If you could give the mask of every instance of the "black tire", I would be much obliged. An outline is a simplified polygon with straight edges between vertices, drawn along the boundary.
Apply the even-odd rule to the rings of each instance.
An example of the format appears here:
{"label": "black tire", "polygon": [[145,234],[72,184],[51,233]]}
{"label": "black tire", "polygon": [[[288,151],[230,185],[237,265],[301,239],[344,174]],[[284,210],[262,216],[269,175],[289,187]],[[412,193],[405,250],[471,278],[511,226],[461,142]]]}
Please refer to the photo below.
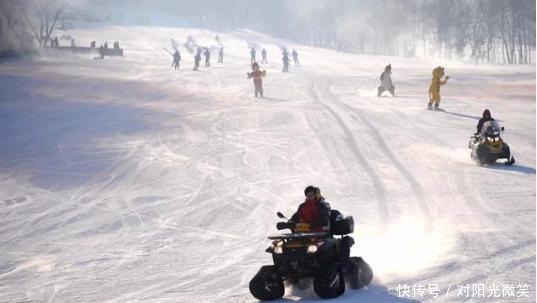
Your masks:
{"label": "black tire", "polygon": [[344,277],[341,266],[339,262],[334,262],[327,268],[323,270],[314,278],[313,287],[316,294],[320,297],[325,299],[334,298],[339,296],[345,292],[345,284]]}
{"label": "black tire", "polygon": [[277,274],[273,266],[263,266],[258,272],[252,279],[249,284],[249,288],[252,295],[259,300],[264,301],[274,300],[283,297],[285,291],[283,281]]}
{"label": "black tire", "polygon": [[360,257],[351,257],[349,264],[350,267],[347,273],[347,278],[352,289],[359,289],[369,285],[373,278],[373,272],[370,266]]}

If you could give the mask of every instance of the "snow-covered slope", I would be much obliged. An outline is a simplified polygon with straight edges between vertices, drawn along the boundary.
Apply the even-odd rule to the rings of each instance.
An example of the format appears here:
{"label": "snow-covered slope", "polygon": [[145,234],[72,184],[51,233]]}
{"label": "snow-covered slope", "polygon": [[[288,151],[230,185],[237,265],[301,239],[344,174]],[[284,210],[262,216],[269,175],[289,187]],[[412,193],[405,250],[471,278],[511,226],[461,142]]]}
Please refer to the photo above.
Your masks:
{"label": "snow-covered slope", "polygon": [[[303,188],[310,184],[318,185],[331,206],[356,219],[354,255],[362,255],[372,266],[376,278],[370,287],[357,291],[349,290],[336,302],[406,302],[410,300],[452,302],[470,300],[459,293],[459,287],[469,285],[500,286],[514,283],[516,296],[523,296],[524,283],[529,285],[529,297],[509,298],[515,302],[535,302],[535,66],[482,66],[408,58],[359,56],[289,44],[253,32],[217,33],[201,30],[148,27],[96,27],[70,32],[80,46],[95,40],[121,41],[126,57],[97,60],[79,55],[11,62],[0,65],[0,302],[253,302],[247,284],[261,265],[271,263],[266,236],[275,232],[276,211],[291,215],[303,198]],[[503,138],[510,144],[518,163],[511,168],[500,164],[481,168],[471,161],[467,144],[482,111],[487,107],[506,129]],[[216,45],[214,34],[218,34],[225,47],[225,63],[217,65],[214,52],[211,67],[192,72],[193,58],[183,49],[182,71],[171,70],[171,58],[163,49],[172,37],[182,43],[189,34],[203,45]],[[245,78],[250,64],[246,39],[266,46],[269,54],[264,99],[253,98],[253,83]],[[425,111],[431,72],[437,65],[444,65],[451,80],[442,89],[444,113]],[[381,70],[391,62],[397,98],[376,98],[376,88]],[[291,66],[291,73],[281,73],[280,44],[297,48],[303,66]],[[441,292],[436,300],[432,293],[400,298],[399,285],[437,287]],[[318,301],[314,293],[288,287],[285,300]],[[472,298],[489,302],[492,298]]]}

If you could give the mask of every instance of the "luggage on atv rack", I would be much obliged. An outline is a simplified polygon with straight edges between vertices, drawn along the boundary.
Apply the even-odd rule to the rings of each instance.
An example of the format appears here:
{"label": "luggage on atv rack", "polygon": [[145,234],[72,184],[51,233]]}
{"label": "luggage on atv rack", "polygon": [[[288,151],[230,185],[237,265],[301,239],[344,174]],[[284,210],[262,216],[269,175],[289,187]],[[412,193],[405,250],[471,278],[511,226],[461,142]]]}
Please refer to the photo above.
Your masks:
{"label": "luggage on atv rack", "polygon": [[338,210],[332,209],[330,215],[330,230],[333,235],[345,235],[353,233],[354,229],[354,221],[352,216],[344,217]]}

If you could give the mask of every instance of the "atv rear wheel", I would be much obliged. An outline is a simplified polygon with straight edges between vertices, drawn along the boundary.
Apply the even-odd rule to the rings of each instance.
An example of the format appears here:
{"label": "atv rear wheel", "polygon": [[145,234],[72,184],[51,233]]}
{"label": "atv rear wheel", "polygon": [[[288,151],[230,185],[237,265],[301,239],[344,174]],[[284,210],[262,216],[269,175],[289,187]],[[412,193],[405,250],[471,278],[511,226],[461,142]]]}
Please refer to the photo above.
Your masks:
{"label": "atv rear wheel", "polygon": [[256,298],[263,301],[274,300],[283,297],[285,291],[283,281],[277,274],[273,266],[263,266],[249,283],[249,288],[252,295]]}
{"label": "atv rear wheel", "polygon": [[346,276],[348,279],[350,286],[354,289],[358,289],[362,288],[366,286],[371,282],[373,277],[373,273],[371,267],[360,257],[351,257],[349,264],[349,269]]}
{"label": "atv rear wheel", "polygon": [[322,298],[334,298],[339,296],[345,292],[345,284],[344,277],[341,266],[340,262],[333,262],[329,267],[323,270],[315,277],[313,285],[314,290],[317,295]]}

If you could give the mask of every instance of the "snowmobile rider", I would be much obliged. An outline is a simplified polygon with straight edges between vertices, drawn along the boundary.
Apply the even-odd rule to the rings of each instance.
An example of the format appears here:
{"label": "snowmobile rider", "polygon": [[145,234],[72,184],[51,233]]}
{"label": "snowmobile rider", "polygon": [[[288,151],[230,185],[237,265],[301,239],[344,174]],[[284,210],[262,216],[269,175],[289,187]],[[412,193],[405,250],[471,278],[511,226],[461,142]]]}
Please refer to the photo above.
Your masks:
{"label": "snowmobile rider", "polygon": [[303,203],[299,205],[297,212],[292,216],[290,221],[298,224],[299,223],[307,224],[309,231],[319,232],[324,231],[329,231],[330,227],[330,206],[321,195],[319,188],[309,185],[304,192],[306,199]]}
{"label": "snowmobile rider", "polygon": [[255,96],[257,99],[258,95],[262,98],[263,98],[263,96],[262,77],[265,77],[266,73],[266,70],[260,71],[259,66],[257,62],[256,62],[252,64],[252,72],[246,74],[248,79],[253,78],[254,85],[255,91]]}
{"label": "snowmobile rider", "polygon": [[382,97],[381,96],[384,91],[389,91],[394,97],[394,92],[395,88],[393,84],[392,85],[391,74],[391,64],[388,64],[385,68],[384,72],[380,75],[381,84],[378,88],[378,97]]}
{"label": "snowmobile rider", "polygon": [[483,125],[487,122],[490,121],[494,121],[496,120],[492,118],[491,115],[490,111],[487,109],[485,109],[482,115],[482,117],[479,121],[476,128],[477,131],[476,131],[475,135],[479,135],[481,133]]}

